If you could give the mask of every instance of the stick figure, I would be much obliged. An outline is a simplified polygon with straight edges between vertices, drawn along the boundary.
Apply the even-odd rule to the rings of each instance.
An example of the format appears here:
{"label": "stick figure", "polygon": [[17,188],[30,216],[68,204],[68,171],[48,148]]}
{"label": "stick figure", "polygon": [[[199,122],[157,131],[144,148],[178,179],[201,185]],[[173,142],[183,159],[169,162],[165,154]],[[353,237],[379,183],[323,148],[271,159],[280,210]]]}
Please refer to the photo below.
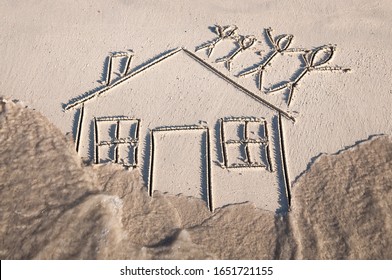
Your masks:
{"label": "stick figure", "polygon": [[325,45],[327,46],[322,46],[310,51],[310,50],[306,51],[302,56],[305,63],[305,66],[303,70],[295,79],[295,80],[278,87],[269,89],[266,93],[271,93],[279,91],[283,89],[288,89],[289,93],[287,102],[287,106],[291,106],[290,105],[294,91],[301,79],[307,74],[313,71],[329,71],[334,72],[332,71],[347,72],[351,69],[343,69],[342,67],[336,66],[335,67],[327,66],[319,67],[322,65],[330,61],[331,60],[336,49],[335,46],[329,45]]}
{"label": "stick figure", "polygon": [[273,52],[259,65],[255,67],[248,70],[244,71],[239,74],[239,77],[243,77],[251,74],[256,73],[257,77],[258,87],[260,91],[263,87],[262,85],[263,83],[263,73],[265,69],[271,62],[274,57],[280,53],[281,55],[285,52],[294,52],[305,51],[302,49],[288,49],[293,39],[293,35],[284,34],[277,36],[274,38],[271,33],[273,29],[269,28],[265,30],[268,39],[273,47]]}
{"label": "stick figure", "polygon": [[248,36],[240,36],[237,40],[239,46],[231,55],[219,58],[216,61],[217,63],[224,62],[226,67],[230,72],[231,68],[231,64],[234,58],[240,53],[248,49],[255,43],[257,39],[254,36],[250,35]]}
{"label": "stick figure", "polygon": [[218,43],[226,39],[233,38],[234,38],[236,31],[238,27],[234,25],[226,26],[223,27],[219,25],[215,25],[215,32],[218,36],[218,37],[197,47],[195,51],[198,51],[203,49],[207,49],[207,54],[209,58],[212,53],[213,49],[215,48]]}

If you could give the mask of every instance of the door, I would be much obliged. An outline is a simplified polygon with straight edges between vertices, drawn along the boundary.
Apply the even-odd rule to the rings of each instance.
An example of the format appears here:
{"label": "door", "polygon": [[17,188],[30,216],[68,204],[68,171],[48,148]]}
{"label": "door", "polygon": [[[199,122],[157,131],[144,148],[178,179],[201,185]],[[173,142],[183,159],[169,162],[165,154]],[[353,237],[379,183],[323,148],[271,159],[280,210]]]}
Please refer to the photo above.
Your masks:
{"label": "door", "polygon": [[150,175],[150,196],[156,190],[162,192],[176,195],[180,194],[204,199],[209,206],[210,204],[210,162],[209,139],[209,133],[208,128],[201,126],[173,126],[155,129],[151,133],[151,152]]}

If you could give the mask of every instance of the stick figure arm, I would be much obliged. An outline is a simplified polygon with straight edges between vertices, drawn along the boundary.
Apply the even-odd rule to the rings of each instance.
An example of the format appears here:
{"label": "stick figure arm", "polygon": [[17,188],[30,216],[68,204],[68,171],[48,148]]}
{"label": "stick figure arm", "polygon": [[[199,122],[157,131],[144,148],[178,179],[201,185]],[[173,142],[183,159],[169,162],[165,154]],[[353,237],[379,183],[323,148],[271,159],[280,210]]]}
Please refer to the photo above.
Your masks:
{"label": "stick figure arm", "polygon": [[305,52],[309,50],[302,48],[290,48],[286,50],[285,51],[285,52],[289,52],[294,53]]}
{"label": "stick figure arm", "polygon": [[352,70],[349,68],[345,68],[338,66],[333,66],[335,67],[330,66],[326,66],[324,67],[317,67],[313,69],[316,71],[323,71],[340,72],[348,72]]}
{"label": "stick figure arm", "polygon": [[242,48],[238,48],[233,54],[226,56],[216,59],[216,62],[223,62],[232,60],[235,56],[243,50]]}
{"label": "stick figure arm", "polygon": [[272,28],[268,28],[266,29],[265,30],[265,31],[267,35],[267,37],[270,42],[275,48],[276,50],[277,46],[274,40],[273,40],[271,32],[272,32]]}
{"label": "stick figure arm", "polygon": [[272,87],[266,90],[266,93],[271,93],[279,91],[286,88],[291,88],[292,86],[291,82],[288,82],[284,84],[276,87]]}
{"label": "stick figure arm", "polygon": [[262,68],[259,66],[258,66],[251,68],[251,69],[240,72],[238,76],[241,77],[249,75],[254,73],[260,70]]}

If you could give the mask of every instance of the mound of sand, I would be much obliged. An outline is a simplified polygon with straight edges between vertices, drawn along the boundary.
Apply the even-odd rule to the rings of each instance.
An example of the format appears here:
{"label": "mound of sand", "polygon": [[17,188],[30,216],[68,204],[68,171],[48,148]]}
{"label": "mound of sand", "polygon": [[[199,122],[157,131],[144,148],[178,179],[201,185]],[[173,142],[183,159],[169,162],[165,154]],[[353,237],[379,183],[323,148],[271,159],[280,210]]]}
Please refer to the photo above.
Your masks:
{"label": "mound of sand", "polygon": [[203,201],[189,197],[164,195],[158,193],[151,199],[140,182],[137,172],[127,171],[114,165],[94,166],[84,166],[76,154],[71,140],[65,137],[41,115],[11,102],[0,102],[0,259],[202,259],[392,259],[391,213],[392,203],[392,140],[386,136],[374,138],[334,155],[321,155],[293,185],[292,211],[285,215],[278,216],[271,212],[260,210],[249,204],[229,205],[210,214]]}

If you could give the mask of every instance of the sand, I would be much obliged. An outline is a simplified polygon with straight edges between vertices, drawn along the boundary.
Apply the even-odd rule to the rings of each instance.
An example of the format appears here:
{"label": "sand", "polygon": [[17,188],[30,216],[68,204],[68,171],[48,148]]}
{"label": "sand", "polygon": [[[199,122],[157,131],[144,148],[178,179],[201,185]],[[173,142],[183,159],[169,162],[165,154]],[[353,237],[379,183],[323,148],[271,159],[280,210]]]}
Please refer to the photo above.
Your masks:
{"label": "sand", "polygon": [[292,209],[289,213],[277,215],[270,211],[261,210],[248,203],[227,206],[217,209],[212,214],[207,208],[203,200],[191,197],[156,194],[154,198],[150,198],[137,171],[127,171],[112,164],[98,166],[82,164],[74,149],[71,137],[67,138],[40,114],[13,103],[1,103],[0,126],[0,175],[2,179],[0,187],[0,259],[390,259],[392,251],[391,229],[392,141],[388,136],[374,137],[332,155],[323,155],[310,164],[309,170],[300,176],[293,186],[293,200]]}
{"label": "sand", "polygon": [[[310,161],[322,153],[333,153],[372,135],[391,134],[390,105],[392,101],[391,86],[390,48],[392,9],[389,1],[311,1],[249,1],[240,4],[234,1],[198,1],[165,2],[149,1],[99,1],[61,1],[2,1],[1,17],[0,50],[1,96],[23,101],[28,107],[39,111],[64,134],[72,132],[76,138],[77,110],[64,111],[65,106],[72,100],[105,85],[108,74],[107,59],[110,54],[118,56],[123,52],[133,56],[128,71],[132,73],[155,58],[177,48],[185,48],[238,84],[295,118],[295,122],[283,118],[286,159],[287,184],[291,185],[306,168]],[[145,111],[151,98],[146,92],[153,93],[157,100],[173,100],[167,111],[148,113],[148,118],[162,115],[163,125],[194,125],[207,120],[210,130],[215,129],[217,103],[226,107],[218,117],[242,116],[238,108],[251,106],[246,103],[246,97],[241,101],[221,97],[227,89],[218,87],[222,81],[213,74],[174,57],[168,64],[158,64],[134,79],[130,86],[141,90],[132,98],[134,107]],[[267,171],[259,176],[247,171],[245,176],[233,178],[224,175],[220,167],[218,147],[212,146],[212,180],[216,185],[214,197],[216,207],[249,201],[268,211],[288,211],[288,187],[281,187],[283,175],[269,176]],[[181,109],[181,98],[204,88],[210,107],[203,107],[206,116],[196,116],[192,110]],[[230,38],[218,43],[209,57],[207,49],[195,50],[207,42],[212,42],[219,36],[213,32],[215,25],[236,25],[239,38],[236,46]],[[318,52],[314,62],[322,67],[340,67],[351,71],[309,71],[298,81],[306,67],[306,61],[300,58],[303,48],[315,52],[322,46],[327,46],[327,52]],[[99,110],[110,116],[117,114],[129,116],[136,110],[120,112],[120,105],[126,96],[127,84],[113,90],[120,98],[114,107],[105,102],[105,97],[100,98],[102,105]],[[169,175],[162,177],[157,190],[188,194],[198,197],[206,197],[206,184],[201,189],[191,185],[187,188],[170,187],[166,183],[170,181]],[[268,89],[290,83],[295,86],[289,106],[285,89],[267,95]],[[258,72],[239,77],[255,66],[264,66],[262,82],[264,90],[259,91]],[[123,72],[118,57],[113,60],[111,78],[119,78]],[[140,170],[144,184],[148,185],[148,165],[141,161]],[[141,132],[162,125],[155,121],[150,125],[142,118]],[[261,117],[268,115],[261,105],[259,114],[249,109],[246,116]],[[147,141],[139,151],[146,159],[149,148]],[[184,170],[184,179],[197,179],[195,173]],[[191,102],[201,97],[193,96],[190,104],[196,109],[201,104]],[[329,62],[323,63],[332,49],[334,54]],[[256,179],[267,183],[263,185],[251,185]],[[275,48],[269,41],[268,31],[276,44]],[[272,155],[272,165],[280,165]],[[160,157],[156,166],[165,165]],[[194,76],[196,84],[187,83]],[[192,166],[190,170],[204,168],[200,166]],[[282,53],[274,56],[277,47]],[[157,176],[165,172],[157,169]],[[223,192],[226,185],[231,191]],[[282,40],[278,42],[279,35],[284,35]],[[169,122],[176,115],[178,120]],[[207,118],[214,115],[213,122]],[[80,156],[85,156],[81,147]],[[160,150],[162,156],[167,151]]]}
{"label": "sand", "polygon": [[386,0],[371,2],[366,0],[332,1],[298,0],[260,1],[172,1],[66,1],[0,0],[2,24],[0,28],[0,98],[5,98],[0,107],[1,158],[0,165],[1,191],[6,199],[2,200],[0,257],[5,258],[148,258],[390,258],[390,168],[391,105],[392,101],[391,69],[392,5]]}

